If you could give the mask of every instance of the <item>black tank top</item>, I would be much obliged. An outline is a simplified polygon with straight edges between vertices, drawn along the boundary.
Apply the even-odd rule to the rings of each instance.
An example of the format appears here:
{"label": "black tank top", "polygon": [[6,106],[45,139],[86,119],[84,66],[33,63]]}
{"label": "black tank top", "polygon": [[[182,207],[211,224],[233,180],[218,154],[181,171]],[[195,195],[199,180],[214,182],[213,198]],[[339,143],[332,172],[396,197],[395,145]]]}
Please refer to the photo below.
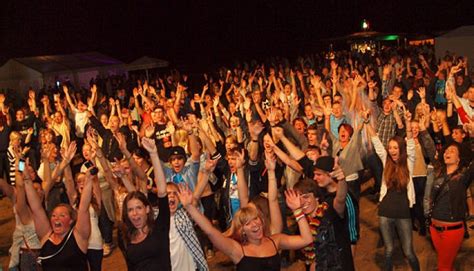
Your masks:
{"label": "black tank top", "polygon": [[243,246],[242,246],[243,257],[237,265],[237,271],[258,271],[256,270],[274,271],[272,270],[279,271],[280,269],[280,262],[281,262],[279,253],[277,248],[273,240],[269,238],[274,246],[276,253],[275,255],[267,257],[258,257],[246,256],[244,252]]}
{"label": "black tank top", "polygon": [[[53,255],[59,251],[65,242],[64,247],[58,254],[51,258],[42,260],[41,263],[43,270],[48,271],[48,270],[63,271],[61,270],[79,271],[88,270],[87,259],[86,254],[82,252],[77,243],[75,239],[74,233],[72,233],[68,239],[69,232],[57,246],[49,239],[44,244],[41,249],[40,257],[45,257]],[[73,228],[70,230],[73,231]]]}

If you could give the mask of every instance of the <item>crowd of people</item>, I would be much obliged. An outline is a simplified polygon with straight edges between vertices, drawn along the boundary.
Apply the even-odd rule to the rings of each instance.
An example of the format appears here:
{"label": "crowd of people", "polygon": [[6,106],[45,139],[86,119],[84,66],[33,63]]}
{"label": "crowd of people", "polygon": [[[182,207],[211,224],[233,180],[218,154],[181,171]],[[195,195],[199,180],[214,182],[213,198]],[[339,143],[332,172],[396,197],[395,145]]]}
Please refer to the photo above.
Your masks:
{"label": "crowd of people", "polygon": [[[436,60],[431,46],[401,48],[386,47],[374,54],[362,54],[344,51],[307,55],[293,60],[275,58],[223,67],[200,75],[197,81],[173,69],[149,79],[118,76],[91,80],[90,89],[77,88],[64,82],[60,87],[28,91],[28,96],[19,103],[13,103],[15,92],[0,93],[0,189],[11,200],[16,222],[9,264],[10,270],[108,270],[101,262],[117,246],[122,252],[129,270],[209,270],[208,260],[217,249],[228,256],[238,270],[280,270],[284,251],[295,249],[308,270],[355,270],[354,257],[359,239],[359,204],[362,183],[371,177],[375,181],[371,193],[377,198],[379,227],[384,246],[384,269],[393,270],[394,239],[398,237],[411,270],[421,270],[413,242],[413,230],[422,236],[429,234],[436,250],[438,270],[451,270],[466,233],[466,221],[474,217],[472,152],[474,140],[474,73],[470,73],[467,58],[449,53],[442,59]],[[115,227],[118,232],[116,240],[113,234]]]}

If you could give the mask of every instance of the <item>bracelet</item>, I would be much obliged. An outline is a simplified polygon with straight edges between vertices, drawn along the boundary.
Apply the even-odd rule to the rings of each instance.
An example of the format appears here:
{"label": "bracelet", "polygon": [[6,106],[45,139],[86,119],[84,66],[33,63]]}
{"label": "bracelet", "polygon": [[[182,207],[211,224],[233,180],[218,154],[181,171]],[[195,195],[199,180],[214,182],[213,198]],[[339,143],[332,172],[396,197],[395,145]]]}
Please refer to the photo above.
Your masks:
{"label": "bracelet", "polygon": [[298,221],[305,217],[305,216],[302,212],[300,215],[295,217],[296,222],[300,222]]}
{"label": "bracelet", "polygon": [[295,217],[300,215],[301,213],[302,215],[302,210],[303,209],[299,208],[295,210],[294,209],[293,214]]}

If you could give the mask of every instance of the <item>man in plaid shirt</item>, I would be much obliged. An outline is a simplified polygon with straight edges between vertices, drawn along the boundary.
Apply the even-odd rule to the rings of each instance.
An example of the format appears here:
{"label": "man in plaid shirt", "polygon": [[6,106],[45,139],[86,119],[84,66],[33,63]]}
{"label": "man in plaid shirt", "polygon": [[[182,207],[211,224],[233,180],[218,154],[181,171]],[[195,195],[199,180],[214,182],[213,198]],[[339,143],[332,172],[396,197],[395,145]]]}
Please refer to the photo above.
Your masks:
{"label": "man in plaid shirt", "polygon": [[374,103],[375,115],[377,116],[376,129],[378,135],[384,146],[386,147],[390,139],[396,134],[397,128],[402,129],[404,128],[402,120],[400,116],[399,107],[397,110],[397,105],[401,105],[401,101],[392,101],[390,96],[383,100],[382,105],[382,109]]}

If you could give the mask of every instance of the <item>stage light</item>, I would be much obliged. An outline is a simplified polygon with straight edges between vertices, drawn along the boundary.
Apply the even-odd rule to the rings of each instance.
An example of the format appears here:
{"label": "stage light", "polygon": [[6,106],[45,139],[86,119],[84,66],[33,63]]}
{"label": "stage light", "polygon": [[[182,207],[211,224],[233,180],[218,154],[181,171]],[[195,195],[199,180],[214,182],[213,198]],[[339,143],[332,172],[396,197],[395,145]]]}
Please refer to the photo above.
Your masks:
{"label": "stage light", "polygon": [[365,31],[369,30],[370,26],[368,21],[365,19],[363,21],[362,19],[361,27],[363,31]]}

